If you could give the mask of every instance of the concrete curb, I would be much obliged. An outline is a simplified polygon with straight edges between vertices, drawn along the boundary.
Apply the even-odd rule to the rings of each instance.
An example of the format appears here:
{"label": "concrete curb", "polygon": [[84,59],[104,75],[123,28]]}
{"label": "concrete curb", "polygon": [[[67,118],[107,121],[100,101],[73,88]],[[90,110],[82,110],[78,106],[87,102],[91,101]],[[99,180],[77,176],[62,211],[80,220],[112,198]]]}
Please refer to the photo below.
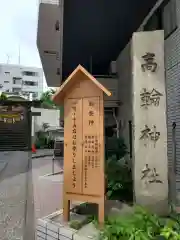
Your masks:
{"label": "concrete curb", "polygon": [[52,154],[48,154],[36,155],[38,156],[34,155],[33,157],[33,154],[31,158],[33,159],[47,157],[52,156],[53,158],[53,154],[51,153]]}
{"label": "concrete curb", "polygon": [[81,229],[77,230],[74,229],[69,226],[69,224],[61,222],[54,220],[55,216],[62,215],[63,211],[64,210],[60,210],[53,213],[43,218],[40,218],[37,220],[36,233],[37,240],[47,239],[48,240],[53,240],[51,239],[58,240],[98,240],[99,238],[99,229],[98,231],[92,223],[91,223],[84,225]]}

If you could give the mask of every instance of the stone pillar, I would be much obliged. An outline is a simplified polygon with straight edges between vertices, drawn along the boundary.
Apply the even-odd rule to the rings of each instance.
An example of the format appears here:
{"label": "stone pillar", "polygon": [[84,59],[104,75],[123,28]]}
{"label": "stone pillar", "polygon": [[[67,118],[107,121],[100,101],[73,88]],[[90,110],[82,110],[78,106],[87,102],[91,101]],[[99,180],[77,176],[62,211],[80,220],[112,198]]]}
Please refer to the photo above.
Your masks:
{"label": "stone pillar", "polygon": [[167,148],[167,135],[166,112],[166,98],[164,64],[164,31],[153,31],[151,32],[138,32],[133,34],[132,43],[132,50],[133,72],[132,80],[133,92],[133,115],[134,137],[134,187],[136,203],[148,207],[155,212],[162,215],[168,214],[168,171]]}

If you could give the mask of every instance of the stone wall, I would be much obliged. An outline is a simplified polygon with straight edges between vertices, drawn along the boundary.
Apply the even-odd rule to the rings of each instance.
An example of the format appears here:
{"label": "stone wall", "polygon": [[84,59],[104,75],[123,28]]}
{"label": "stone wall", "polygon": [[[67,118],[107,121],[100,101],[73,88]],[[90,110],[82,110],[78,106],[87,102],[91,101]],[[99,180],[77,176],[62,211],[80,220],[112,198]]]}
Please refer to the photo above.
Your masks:
{"label": "stone wall", "polygon": [[118,77],[119,81],[118,80],[119,95],[119,99],[122,103],[122,104],[119,108],[119,118],[121,121],[121,133],[125,140],[125,142],[129,149],[129,121],[132,120],[132,92],[131,88],[132,78],[132,74],[131,55],[131,42],[129,42],[119,56],[116,62],[117,66]]}
{"label": "stone wall", "polygon": [[[165,216],[168,212],[168,176],[167,145],[167,135],[166,112],[166,94],[165,85],[164,62],[164,31],[159,30],[157,31],[133,33],[132,44],[133,80],[133,102],[132,100],[133,108],[133,120],[134,164],[133,173],[134,171],[134,188],[136,203],[142,205],[147,206],[157,213]],[[148,67],[145,60],[143,60],[143,56],[147,56],[146,52],[155,54],[154,61]]]}
{"label": "stone wall", "polygon": [[[177,22],[177,29],[169,37],[165,39],[165,66],[166,80],[167,102],[167,122],[168,140],[167,138],[168,144],[168,163],[170,168],[172,165],[173,154],[172,135],[172,123],[176,121],[176,138],[177,142],[176,163],[176,169],[177,173],[176,178],[177,186],[177,190],[180,190],[180,99],[180,53],[180,1],[176,0]],[[129,62],[127,66],[127,59],[130,59],[131,50],[130,49],[130,42],[124,49],[120,54],[117,60],[117,64],[119,77],[119,88],[121,88],[121,92],[120,99],[126,100],[125,107],[128,103],[128,102],[123,94],[124,93],[131,90],[124,90],[125,87],[131,89],[131,80],[129,72],[131,72],[131,65]],[[152,10],[146,17],[137,31],[143,31],[144,26],[156,10],[161,4],[165,0],[159,0]],[[131,116],[131,108],[125,108],[120,107],[120,118],[126,119],[126,125],[128,120],[127,117]],[[126,86],[124,86],[123,82],[126,82]]]}

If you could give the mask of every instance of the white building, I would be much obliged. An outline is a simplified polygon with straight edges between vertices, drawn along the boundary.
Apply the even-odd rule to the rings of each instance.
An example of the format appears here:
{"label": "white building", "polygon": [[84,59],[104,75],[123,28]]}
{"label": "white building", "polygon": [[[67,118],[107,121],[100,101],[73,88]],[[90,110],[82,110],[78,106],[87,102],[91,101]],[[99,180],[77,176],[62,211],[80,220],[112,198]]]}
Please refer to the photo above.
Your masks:
{"label": "white building", "polygon": [[43,71],[41,68],[29,67],[19,65],[5,64],[0,64],[0,91],[8,94],[19,95],[19,94],[27,98],[31,97],[32,95],[32,99],[39,99],[43,91]]}

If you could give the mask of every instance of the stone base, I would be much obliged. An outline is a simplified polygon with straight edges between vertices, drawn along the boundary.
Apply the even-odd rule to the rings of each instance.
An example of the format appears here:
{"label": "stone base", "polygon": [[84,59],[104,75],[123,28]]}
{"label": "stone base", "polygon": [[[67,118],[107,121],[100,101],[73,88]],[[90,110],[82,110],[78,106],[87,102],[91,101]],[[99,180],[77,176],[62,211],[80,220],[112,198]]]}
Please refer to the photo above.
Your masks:
{"label": "stone base", "polygon": [[[83,239],[83,240],[96,239],[98,238],[99,233],[92,223],[86,225],[81,228],[80,230],[76,230],[70,227],[68,223],[64,223],[63,220],[62,215],[63,211],[61,209],[60,211],[50,214],[50,215],[43,218],[37,220],[37,227],[36,232],[37,240],[67,240],[74,239],[78,240]],[[75,220],[82,221],[87,217],[80,215],[79,215],[72,213],[71,216],[71,220]]]}
{"label": "stone base", "polygon": [[151,212],[163,217],[167,216],[168,215],[170,210],[169,207],[168,203],[168,199],[163,199],[159,200],[153,196],[140,196],[140,197],[136,199],[136,204],[146,208],[150,210]]}
{"label": "stone base", "polygon": [[[67,223],[63,221],[63,210],[58,211],[51,214],[41,219],[38,219],[36,233],[37,231],[37,240],[67,240],[71,239],[82,240],[97,239],[99,235],[99,232],[92,223],[87,224],[82,226],[79,230],[76,230],[70,227],[71,223],[74,221],[76,221],[84,223],[86,222],[87,216],[85,215],[81,215],[74,212],[72,212],[76,207],[76,206],[80,204],[82,202],[76,202],[71,206],[71,215],[70,219],[71,221]],[[109,215],[118,215],[127,214],[133,212],[133,208],[125,204],[118,201],[108,200],[105,203],[105,212],[106,216]]]}

